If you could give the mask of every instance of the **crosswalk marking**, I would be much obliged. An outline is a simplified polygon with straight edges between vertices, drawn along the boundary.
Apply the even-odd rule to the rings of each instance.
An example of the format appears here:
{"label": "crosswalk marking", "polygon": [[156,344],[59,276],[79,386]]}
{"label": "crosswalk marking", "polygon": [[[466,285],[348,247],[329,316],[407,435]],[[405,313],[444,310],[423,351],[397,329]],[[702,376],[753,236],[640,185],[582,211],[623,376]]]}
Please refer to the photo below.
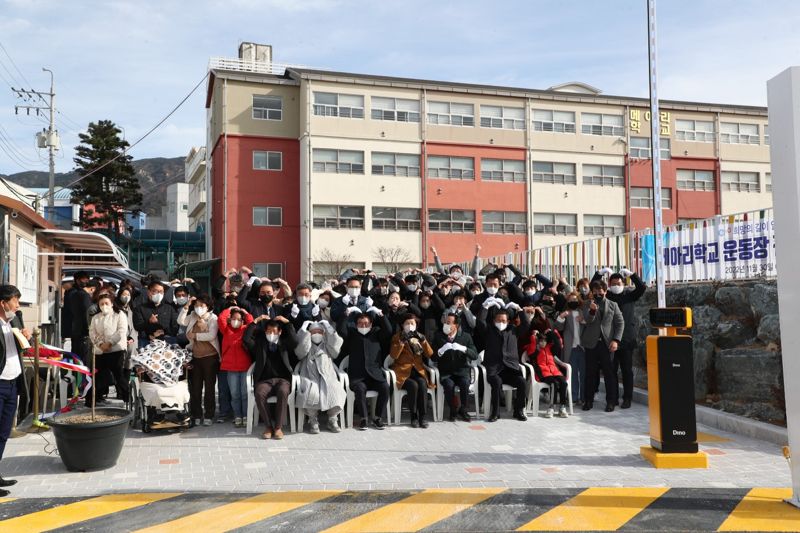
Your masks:
{"label": "crosswalk marking", "polygon": [[381,533],[386,532],[415,532],[471,507],[506,490],[504,489],[431,489],[411,496],[400,501],[375,510],[326,530],[324,533],[367,532]]}
{"label": "crosswalk marking", "polygon": [[17,500],[15,499],[17,498],[10,497],[6,497],[4,498],[0,498],[0,504],[9,502]]}
{"label": "crosswalk marking", "polygon": [[667,488],[590,488],[575,497],[521,526],[517,531],[540,531],[544,530],[559,531],[594,530],[601,531],[613,531],[618,529],[670,489]]}
{"label": "crosswalk marking", "polygon": [[140,529],[137,533],[150,533],[167,532],[171,533],[224,532],[239,528],[338,494],[344,491],[300,491],[296,492],[279,492],[262,494],[220,506],[144,529]]}
{"label": "crosswalk marking", "polygon": [[0,530],[7,532],[14,532],[35,533],[72,525],[84,521],[142,506],[177,496],[181,493],[138,493],[136,494],[117,494],[101,496],[28,514],[0,522]]}
{"label": "crosswalk marking", "polygon": [[800,509],[787,504],[783,500],[791,497],[792,493],[791,489],[773,488],[754,488],[746,495],[719,528],[718,531],[800,531]]}

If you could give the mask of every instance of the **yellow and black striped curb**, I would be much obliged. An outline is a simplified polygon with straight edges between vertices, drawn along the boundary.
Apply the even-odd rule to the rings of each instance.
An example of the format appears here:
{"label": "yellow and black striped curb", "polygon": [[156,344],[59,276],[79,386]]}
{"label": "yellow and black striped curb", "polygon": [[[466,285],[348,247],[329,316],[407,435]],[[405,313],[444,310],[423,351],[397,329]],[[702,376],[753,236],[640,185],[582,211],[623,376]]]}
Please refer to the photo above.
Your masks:
{"label": "yellow and black striped curb", "polygon": [[760,488],[742,489],[664,488],[597,488],[583,489],[434,489],[418,491],[355,492],[331,490],[263,493],[259,494],[155,493],[112,494],[88,498],[0,498],[0,531],[4,533],[52,531],[116,531],[188,533],[234,531],[373,532],[440,531],[800,531],[800,510],[783,502],[791,495],[790,489]]}

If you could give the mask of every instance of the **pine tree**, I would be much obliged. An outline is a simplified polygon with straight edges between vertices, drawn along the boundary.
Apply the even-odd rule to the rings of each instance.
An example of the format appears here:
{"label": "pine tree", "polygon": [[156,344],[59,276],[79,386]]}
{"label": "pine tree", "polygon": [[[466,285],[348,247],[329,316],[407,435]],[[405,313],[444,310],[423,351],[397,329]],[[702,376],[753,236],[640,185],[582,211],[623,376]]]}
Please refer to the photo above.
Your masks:
{"label": "pine tree", "polygon": [[136,214],[141,211],[142,196],[132,163],[132,157],[125,154],[90,175],[91,172],[112,160],[129,147],[129,143],[120,137],[121,130],[110,120],[102,120],[96,123],[90,123],[87,132],[79,135],[81,143],[75,148],[76,156],[74,160],[78,177],[88,176],[74,185],[71,195],[71,203],[94,206],[94,208],[84,211],[83,227],[99,224],[106,225],[110,235],[119,235],[124,224],[125,212]]}

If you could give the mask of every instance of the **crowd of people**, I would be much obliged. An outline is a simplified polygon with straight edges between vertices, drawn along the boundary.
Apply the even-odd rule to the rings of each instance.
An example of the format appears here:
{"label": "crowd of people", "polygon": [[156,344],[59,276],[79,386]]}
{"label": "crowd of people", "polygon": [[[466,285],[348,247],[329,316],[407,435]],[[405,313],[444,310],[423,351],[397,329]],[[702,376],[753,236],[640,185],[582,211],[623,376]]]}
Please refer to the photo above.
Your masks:
{"label": "crowd of people", "polygon": [[[444,269],[434,248],[435,272],[408,269],[388,276],[351,268],[330,281],[301,283],[292,289],[283,279],[258,278],[248,267],[227,270],[216,282],[211,294],[204,294],[192,279],[165,281],[146,277],[140,290],[127,282],[117,286],[78,272],[63,301],[62,334],[71,339],[71,350],[88,362],[95,357],[97,402],[104,402],[113,384],[118,398],[128,400],[129,353],[158,339],[188,348],[193,356],[188,367],[191,418],[197,426],[230,421],[237,427],[245,427],[247,416],[247,373],[251,370],[256,406],[264,426],[262,438],[281,439],[294,374],[294,405],[306,411],[309,433],[320,433],[320,412],[327,431],[340,432],[338,417],[348,399],[339,374],[345,374],[359,420],[353,427],[384,429],[391,387],[404,390],[412,427],[428,428],[429,391],[436,387],[431,370],[434,366],[448,406],[449,420],[472,420],[466,404],[478,365],[485,374],[491,400],[486,408],[488,423],[499,419],[504,384],[514,387],[512,417],[525,422],[529,389],[525,371],[533,371],[537,380],[554,388],[544,417],[568,417],[567,365],[571,367],[571,397],[585,411],[593,408],[601,373],[605,383],[605,411],[612,412],[619,404],[617,375],[621,372],[623,387],[622,408],[630,408],[633,386],[632,351],[635,346],[634,304],[647,288],[633,271],[604,269],[571,285],[566,279],[552,280],[542,275],[524,276],[514,264],[480,266],[478,245],[469,273],[457,264]],[[476,401],[482,397],[483,381],[478,379]],[[393,370],[392,383],[387,379],[386,368]],[[368,396],[376,402],[370,415]]]}

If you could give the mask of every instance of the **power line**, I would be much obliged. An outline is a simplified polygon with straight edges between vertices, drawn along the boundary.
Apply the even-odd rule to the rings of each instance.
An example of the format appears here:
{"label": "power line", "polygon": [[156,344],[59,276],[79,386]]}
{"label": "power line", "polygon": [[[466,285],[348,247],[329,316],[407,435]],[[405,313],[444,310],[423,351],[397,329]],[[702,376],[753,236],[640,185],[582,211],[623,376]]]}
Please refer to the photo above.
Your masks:
{"label": "power line", "polygon": [[[27,86],[32,88],[33,84],[26,78],[24,74],[19,68],[15,62],[1,42],[0,43],[0,47],[10,61],[15,70],[17,71]],[[41,94],[35,93],[38,97],[43,103],[48,104],[48,103]],[[14,76],[11,77],[14,78]]]}
{"label": "power line", "polygon": [[[159,127],[183,105],[194,93],[208,77],[209,73],[206,73],[203,77],[181,101],[165,116],[141,137],[113,158],[107,161],[76,180],[58,189],[58,191],[69,188],[99,171],[125,155],[137,145],[145,139]],[[50,195],[48,194],[43,196],[43,199]]]}
{"label": "power line", "polygon": [[14,149],[14,151],[20,155],[22,159],[27,159],[31,161],[35,161],[31,158],[27,156],[29,155],[15,143],[12,138],[10,134],[0,124],[0,138],[5,138],[6,142]]}

